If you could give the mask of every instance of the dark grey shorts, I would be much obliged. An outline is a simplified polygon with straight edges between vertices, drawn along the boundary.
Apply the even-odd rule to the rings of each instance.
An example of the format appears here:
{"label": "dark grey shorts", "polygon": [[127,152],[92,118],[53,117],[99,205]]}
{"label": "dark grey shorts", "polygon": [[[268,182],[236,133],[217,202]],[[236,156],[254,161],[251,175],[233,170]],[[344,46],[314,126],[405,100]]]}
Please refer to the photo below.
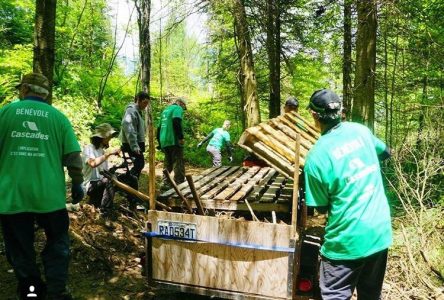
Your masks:
{"label": "dark grey shorts", "polygon": [[380,299],[381,292],[386,268],[388,250],[386,249],[364,258],[355,260],[332,260],[322,257],[320,268],[320,284],[322,299],[327,300],[350,300],[356,287],[359,300],[376,300]]}

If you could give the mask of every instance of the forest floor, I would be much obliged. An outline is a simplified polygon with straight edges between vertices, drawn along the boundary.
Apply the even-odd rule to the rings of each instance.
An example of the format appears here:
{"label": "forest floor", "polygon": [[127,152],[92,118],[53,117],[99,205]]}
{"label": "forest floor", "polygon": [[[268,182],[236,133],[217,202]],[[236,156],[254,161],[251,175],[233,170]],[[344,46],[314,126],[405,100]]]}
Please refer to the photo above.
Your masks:
{"label": "forest floor", "polygon": [[[142,258],[144,251],[144,240],[141,235],[146,219],[144,211],[129,211],[123,195],[116,194],[115,205],[115,218],[111,220],[101,218],[98,210],[92,206],[82,202],[80,209],[70,212],[71,256],[69,286],[75,299],[182,299],[207,299],[204,297],[155,289],[148,286],[146,279],[142,274]],[[0,299],[15,299],[16,280],[10,266],[6,260],[0,238]],[[399,266],[393,264],[389,257],[389,265],[382,299],[402,299],[401,295],[406,289],[401,278],[399,278]],[[429,293],[420,295],[410,287],[410,295],[405,294],[407,299],[431,299],[444,300],[443,290],[439,290]],[[36,248],[38,254],[43,248],[45,239],[42,230],[38,230],[36,236]],[[147,195],[147,179],[146,174],[142,174],[140,190]],[[187,172],[195,175],[203,170],[187,168]],[[156,171],[157,181],[161,181],[161,170],[160,166]],[[396,260],[396,253],[391,255]],[[412,293],[418,295],[411,297]]]}

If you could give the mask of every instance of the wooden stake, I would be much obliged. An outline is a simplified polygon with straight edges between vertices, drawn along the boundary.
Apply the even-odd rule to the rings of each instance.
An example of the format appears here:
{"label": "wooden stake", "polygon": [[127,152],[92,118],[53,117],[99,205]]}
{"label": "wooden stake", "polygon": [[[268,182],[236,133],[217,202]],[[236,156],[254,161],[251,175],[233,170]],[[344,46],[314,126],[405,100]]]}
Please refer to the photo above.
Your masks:
{"label": "wooden stake", "polygon": [[[300,136],[298,133],[296,136],[295,151],[295,155],[294,174],[293,178],[294,182],[293,188],[292,209],[292,218],[291,223],[294,227],[295,230],[297,227],[297,211],[298,201],[299,179],[299,158],[300,140]],[[296,234],[296,229],[295,232]]]}
{"label": "wooden stake", "polygon": [[254,213],[254,212],[247,199],[244,200],[247,206],[250,211],[251,214],[254,221],[259,221],[259,220]]}
{"label": "wooden stake", "polygon": [[188,183],[194,199],[197,207],[197,210],[198,214],[203,215],[205,215],[203,207],[201,201],[194,184],[192,177],[192,175],[186,175],[186,179]]}
{"label": "wooden stake", "polygon": [[155,186],[155,151],[156,151],[154,143],[154,130],[152,118],[152,107],[151,103],[152,99],[150,99],[147,108],[147,114],[146,112],[148,127],[148,134],[149,154],[148,161],[149,165],[148,188],[148,192],[150,200],[149,203],[149,207],[151,210],[155,210],[156,187]]}
{"label": "wooden stake", "polygon": [[173,187],[180,199],[185,203],[187,209],[190,213],[194,213],[193,212],[192,208],[189,202],[183,195],[179,189],[177,185],[169,173],[165,168],[163,171],[164,176],[165,175],[169,182]]}

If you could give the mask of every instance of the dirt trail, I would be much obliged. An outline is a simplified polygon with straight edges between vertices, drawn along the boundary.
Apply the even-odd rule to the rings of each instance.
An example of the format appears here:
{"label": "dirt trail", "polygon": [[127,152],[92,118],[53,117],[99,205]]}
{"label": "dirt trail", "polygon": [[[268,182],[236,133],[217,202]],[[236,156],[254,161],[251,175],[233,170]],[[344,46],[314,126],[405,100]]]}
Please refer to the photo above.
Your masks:
{"label": "dirt trail", "polygon": [[[144,211],[130,211],[127,206],[127,201],[123,195],[117,192],[115,200],[115,209],[113,218],[105,220],[100,215],[98,210],[89,204],[82,203],[79,209],[69,213],[70,217],[71,254],[69,287],[75,299],[204,299],[194,295],[190,296],[182,294],[156,290],[148,286],[142,272],[141,257],[144,251],[144,241],[141,234],[146,220],[146,215]],[[0,299],[15,299],[16,280],[4,254],[2,239],[0,233]],[[36,231],[36,250],[39,254],[43,250],[45,238],[44,234],[41,229]],[[143,173],[140,180],[140,190],[147,195],[147,176]],[[186,169],[193,174],[199,169]],[[160,167],[155,173],[160,175],[162,170]],[[41,265],[40,257],[37,262]],[[159,175],[157,182],[161,180]]]}

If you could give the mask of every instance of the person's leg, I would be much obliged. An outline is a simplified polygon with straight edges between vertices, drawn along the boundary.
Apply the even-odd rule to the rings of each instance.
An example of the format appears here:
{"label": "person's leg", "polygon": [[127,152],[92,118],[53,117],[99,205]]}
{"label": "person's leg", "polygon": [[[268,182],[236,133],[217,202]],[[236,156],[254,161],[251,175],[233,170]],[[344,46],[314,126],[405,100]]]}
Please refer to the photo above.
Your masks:
{"label": "person's leg", "polygon": [[38,224],[44,229],[47,240],[45,247],[41,254],[44,267],[47,286],[48,297],[55,297],[67,293],[66,285],[68,278],[69,254],[69,237],[68,233],[69,225],[69,219],[67,209],[63,209],[54,212],[38,214],[37,219]]}
{"label": "person's leg", "polygon": [[91,181],[88,188],[87,194],[89,197],[89,203],[92,205],[96,207],[100,207],[101,205],[102,198],[104,191],[104,186],[100,184],[100,181]]}
{"label": "person's leg", "polygon": [[214,167],[220,167],[222,164],[222,158],[220,150],[212,146],[208,146],[207,149],[207,150],[210,154],[212,156],[213,166]]}
{"label": "person's leg", "polygon": [[136,153],[132,151],[130,145],[125,143],[121,145],[121,150],[129,155],[130,158],[132,158],[133,167],[130,169],[130,173],[138,178],[140,177],[140,174],[144,166],[144,158],[143,154],[145,150],[145,144],[143,143],[139,143],[139,146],[141,150],[139,154]]}
{"label": "person's leg", "polygon": [[382,288],[386,267],[388,250],[386,249],[370,256],[365,259],[365,264],[362,270],[357,286],[358,300],[376,300],[380,299]]}
{"label": "person's leg", "polygon": [[36,263],[36,259],[34,245],[34,231],[35,233],[34,222],[35,218],[33,213],[18,213],[20,214],[4,215],[0,215],[6,254],[7,259],[13,268],[16,277],[18,281],[18,291],[20,298],[24,298],[29,291],[31,285],[34,286],[35,292],[40,296],[45,293],[45,287],[40,275],[39,269]]}
{"label": "person's leg", "polygon": [[[170,146],[163,148],[164,156],[164,169],[166,169],[170,174],[173,170],[174,162],[174,148],[173,146]],[[168,180],[164,174],[163,177],[163,181],[165,186],[169,186],[170,185]]]}
{"label": "person's leg", "polygon": [[141,172],[143,169],[145,164],[144,157],[145,147],[145,143],[139,143],[140,151],[139,155],[133,152],[132,155],[135,158],[133,162],[133,168],[130,170],[131,174],[132,174],[138,178],[140,177]]}
{"label": "person's leg", "polygon": [[343,261],[345,260],[337,261],[329,260],[323,257],[320,266],[320,284],[322,299],[325,300],[349,300],[352,296],[360,275],[363,265],[363,260],[355,260]]}
{"label": "person's leg", "polygon": [[103,188],[103,190],[101,202],[101,211],[105,213],[109,212],[112,210],[113,206],[113,201],[115,193],[114,187],[112,181],[105,177],[103,177],[100,182],[100,184]]}
{"label": "person's leg", "polygon": [[174,161],[174,181],[178,184],[179,184],[185,181],[185,169],[183,153],[183,147],[179,146],[174,146],[174,157],[173,155]]}

